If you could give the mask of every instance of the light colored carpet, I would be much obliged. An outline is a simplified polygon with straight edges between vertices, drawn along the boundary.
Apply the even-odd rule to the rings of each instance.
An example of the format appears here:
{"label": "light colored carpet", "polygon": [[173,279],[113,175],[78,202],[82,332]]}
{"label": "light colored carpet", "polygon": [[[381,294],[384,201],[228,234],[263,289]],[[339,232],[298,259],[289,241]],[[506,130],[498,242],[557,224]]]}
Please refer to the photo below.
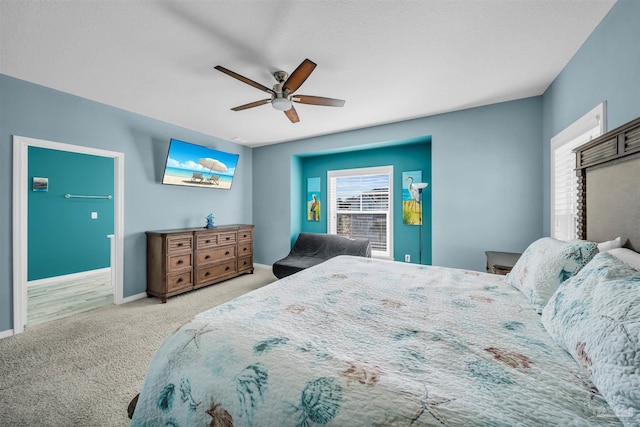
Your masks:
{"label": "light colored carpet", "polygon": [[28,327],[23,334],[0,340],[0,425],[5,426],[128,426],[127,407],[132,398],[140,391],[149,362],[163,339],[197,314],[276,280],[268,267],[256,265],[254,275],[245,275],[211,286],[170,298],[166,304],[161,304],[158,298],[145,298],[118,306],[111,305],[47,323]]}

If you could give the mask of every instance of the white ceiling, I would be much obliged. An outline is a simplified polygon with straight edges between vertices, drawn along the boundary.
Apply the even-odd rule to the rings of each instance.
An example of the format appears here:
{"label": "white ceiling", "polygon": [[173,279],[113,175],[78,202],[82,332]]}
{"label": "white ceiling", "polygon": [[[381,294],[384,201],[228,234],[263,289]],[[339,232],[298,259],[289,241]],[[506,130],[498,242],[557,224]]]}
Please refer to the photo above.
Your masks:
{"label": "white ceiling", "polygon": [[[542,94],[610,9],[616,0],[531,0],[289,1],[26,1],[0,0],[0,73],[26,80],[251,147],[399,121]],[[296,93],[346,99],[344,108],[295,104],[301,122],[292,125],[283,113],[265,105],[236,113],[229,108],[269,97],[265,93],[213,69],[218,64],[271,88],[276,83],[271,72],[278,70],[291,72],[307,57],[319,65]]]}

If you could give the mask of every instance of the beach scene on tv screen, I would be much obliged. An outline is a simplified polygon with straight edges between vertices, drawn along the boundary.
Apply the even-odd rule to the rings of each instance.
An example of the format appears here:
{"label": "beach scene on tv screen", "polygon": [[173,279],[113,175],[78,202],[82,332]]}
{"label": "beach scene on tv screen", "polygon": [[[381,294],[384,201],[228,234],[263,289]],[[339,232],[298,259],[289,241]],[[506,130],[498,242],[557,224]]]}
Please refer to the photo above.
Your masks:
{"label": "beach scene on tv screen", "polygon": [[239,155],[224,152],[210,148],[176,140],[172,140],[170,146],[162,183],[167,184],[226,189],[230,189],[237,164]]}

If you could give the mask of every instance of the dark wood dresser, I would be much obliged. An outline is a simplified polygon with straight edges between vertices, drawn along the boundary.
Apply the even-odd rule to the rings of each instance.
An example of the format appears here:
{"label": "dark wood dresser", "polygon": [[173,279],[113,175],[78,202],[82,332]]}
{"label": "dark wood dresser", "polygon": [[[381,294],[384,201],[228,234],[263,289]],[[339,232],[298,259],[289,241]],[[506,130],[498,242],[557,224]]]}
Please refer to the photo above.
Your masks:
{"label": "dark wood dresser", "polygon": [[158,231],[147,231],[147,295],[159,297],[165,303],[168,297],[206,286],[247,273],[253,273],[253,225],[235,225],[217,226],[213,228],[194,228]]}

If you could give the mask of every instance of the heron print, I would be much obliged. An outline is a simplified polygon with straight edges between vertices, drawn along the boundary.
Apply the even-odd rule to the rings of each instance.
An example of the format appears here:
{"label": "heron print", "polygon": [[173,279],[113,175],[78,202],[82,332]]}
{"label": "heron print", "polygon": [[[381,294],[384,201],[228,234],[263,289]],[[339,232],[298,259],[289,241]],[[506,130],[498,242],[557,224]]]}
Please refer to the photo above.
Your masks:
{"label": "heron print", "polygon": [[412,225],[420,225],[421,221],[420,212],[421,195],[422,175],[422,171],[409,171],[402,173],[402,183],[403,187],[402,194],[402,208],[403,224]]}

